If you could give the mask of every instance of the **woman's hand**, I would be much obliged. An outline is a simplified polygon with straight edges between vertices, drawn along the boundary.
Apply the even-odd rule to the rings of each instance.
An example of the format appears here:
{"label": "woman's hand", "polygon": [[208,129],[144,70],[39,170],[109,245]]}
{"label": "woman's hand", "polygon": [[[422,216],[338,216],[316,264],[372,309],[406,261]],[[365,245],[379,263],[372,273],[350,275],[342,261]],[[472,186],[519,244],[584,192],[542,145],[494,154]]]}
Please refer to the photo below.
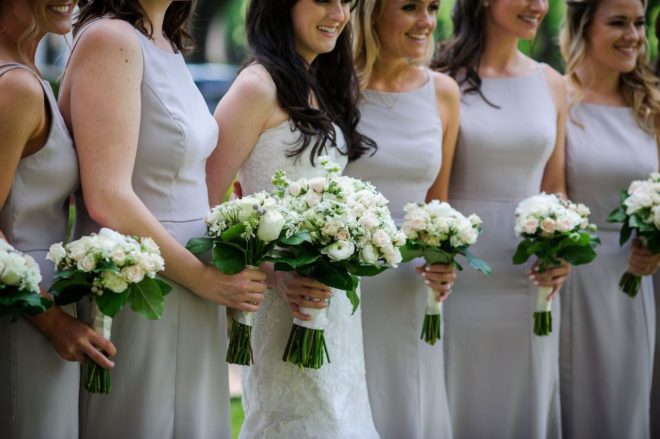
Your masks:
{"label": "woman's hand", "polygon": [[538,261],[535,262],[529,275],[530,280],[532,280],[535,285],[542,287],[552,287],[552,293],[548,296],[548,300],[551,300],[559,291],[567,279],[570,272],[570,264],[562,259],[560,266],[551,267],[542,273],[539,272],[539,265]]}
{"label": "woman's hand", "polygon": [[205,299],[218,304],[244,311],[254,312],[258,310],[260,305],[264,298],[264,293],[266,289],[266,275],[263,271],[247,268],[241,272],[233,275],[226,275],[214,267],[210,266],[204,266],[203,270],[196,283],[192,288],[194,292]]}
{"label": "woman's hand", "polygon": [[421,274],[425,279],[425,283],[437,293],[436,299],[440,302],[446,300],[457,277],[456,269],[453,265],[441,264],[426,264],[416,268],[417,272]]}
{"label": "woman's hand", "polygon": [[653,275],[656,271],[660,262],[660,254],[654,255],[637,239],[633,239],[632,246],[628,261],[628,272],[635,275],[642,276]]}
{"label": "woman's hand", "polygon": [[112,369],[115,364],[109,359],[115,356],[117,351],[113,343],[98,334],[87,324],[71,316],[58,307],[53,307],[44,313],[35,317],[27,317],[32,323],[40,329],[49,340],[58,354],[65,360],[82,363],[86,356],[105,369]]}
{"label": "woman's hand", "polygon": [[302,320],[310,320],[312,317],[299,311],[301,307],[321,309],[327,307],[333,294],[330,288],[324,284],[293,272],[273,271],[271,263],[262,265],[268,273],[268,284],[288,301],[291,311],[293,317]]}

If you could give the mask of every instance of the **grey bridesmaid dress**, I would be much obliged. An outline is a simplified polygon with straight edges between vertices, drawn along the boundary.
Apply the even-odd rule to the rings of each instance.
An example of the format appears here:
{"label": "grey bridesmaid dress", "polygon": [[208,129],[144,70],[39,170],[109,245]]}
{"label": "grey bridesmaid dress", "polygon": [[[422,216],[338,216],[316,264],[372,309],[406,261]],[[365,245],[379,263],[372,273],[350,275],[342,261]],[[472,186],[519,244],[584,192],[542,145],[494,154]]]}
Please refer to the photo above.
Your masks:
{"label": "grey bridesmaid dress", "polygon": [[[141,439],[194,438],[222,439],[231,437],[227,364],[224,359],[227,345],[225,308],[205,300],[173,281],[168,281],[175,289],[167,296],[162,318],[157,321],[148,320],[126,309],[113,320],[112,339],[118,351],[112,373],[112,392],[108,396],[81,392],[81,437],[93,439],[137,438]],[[206,230],[203,218],[209,209],[204,163],[217,144],[218,128],[192,78],[181,54],[163,51],[139,31],[134,31],[142,47],[144,71],[141,87],[141,112],[138,145],[132,180],[133,189],[150,211],[180,244],[185,245],[190,238],[203,236]],[[82,211],[81,234],[97,231],[98,227]]]}
{"label": "grey bridesmaid dress", "polygon": [[537,289],[528,279],[529,265],[513,266],[512,257],[519,240],[514,233],[514,211],[519,201],[540,192],[544,170],[555,144],[557,132],[557,112],[541,66],[530,76],[510,78],[482,78],[482,93],[497,109],[476,94],[462,94],[461,125],[449,192],[451,205],[465,214],[477,213],[483,221],[484,230],[472,252],[491,265],[493,273],[490,278],[471,268],[461,272],[444,307],[445,327],[445,360],[449,403],[454,437],[460,439],[540,439],[560,437],[559,378],[558,366],[559,312],[558,299],[551,306],[556,323],[551,336],[538,337],[533,332],[532,316],[536,305]]}
{"label": "grey bridesmaid dress", "polygon": [[[23,318],[11,324],[8,317],[0,318],[0,437],[8,439],[75,438],[78,434],[78,409],[79,367],[77,363],[63,360],[42,332]],[[42,85],[46,99],[46,105],[51,117],[51,123],[47,141],[40,150],[20,160],[11,190],[0,212],[0,229],[15,248],[33,257],[40,267],[43,279],[41,286],[46,291],[52,282],[54,265],[45,258],[50,245],[65,240],[68,216],[68,198],[75,190],[79,182],[77,158],[70,135],[58,108],[57,101],[49,84],[27,67],[16,64],[0,65],[0,76],[11,70],[20,68],[32,72]],[[73,306],[66,309],[73,312]]]}
{"label": "grey bridesmaid dress", "polygon": [[564,437],[586,439],[628,438],[643,439],[649,437],[650,398],[655,330],[655,310],[652,276],[643,277],[641,291],[633,300],[619,290],[618,282],[626,267],[631,244],[619,245],[620,224],[606,223],[607,216],[619,204],[619,191],[627,188],[632,180],[648,178],[649,173],[658,170],[658,152],[655,138],[642,130],[635,121],[631,108],[579,103],[573,107],[567,130],[567,180],[569,197],[590,207],[592,220],[598,227],[602,245],[597,249],[598,257],[592,264],[574,267],[562,293],[562,317],[560,362],[562,417]]}
{"label": "grey bridesmaid dress", "polygon": [[[451,429],[444,376],[444,360],[442,341],[431,346],[419,338],[424,317],[426,301],[426,285],[415,269],[423,260],[403,264],[376,276],[361,279],[362,301],[362,320],[368,391],[376,428],[382,438],[451,438]],[[360,107],[361,115],[359,130],[377,142],[379,148],[373,156],[366,155],[348,165],[344,174],[372,182],[389,201],[389,208],[398,225],[403,222],[403,207],[410,202],[424,202],[428,191],[436,179],[441,167],[443,129],[438,111],[433,79],[429,78],[425,85],[413,92],[393,93],[366,90]]]}

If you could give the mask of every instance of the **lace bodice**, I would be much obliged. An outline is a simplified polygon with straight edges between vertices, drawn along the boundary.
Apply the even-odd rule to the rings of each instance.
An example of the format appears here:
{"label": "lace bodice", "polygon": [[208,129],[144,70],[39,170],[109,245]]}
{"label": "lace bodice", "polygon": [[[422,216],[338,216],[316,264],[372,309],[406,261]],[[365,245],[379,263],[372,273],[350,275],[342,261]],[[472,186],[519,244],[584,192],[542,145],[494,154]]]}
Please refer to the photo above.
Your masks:
{"label": "lace bodice", "polygon": [[[252,343],[255,365],[242,368],[243,401],[245,412],[245,419],[240,438],[378,438],[373,422],[366,387],[360,310],[351,316],[351,306],[343,291],[336,290],[328,313],[330,322],[325,333],[331,361],[318,370],[303,369],[281,360],[293,321],[286,301],[272,290],[268,290],[264,301],[253,319]],[[271,177],[276,170],[284,170],[291,179],[324,175],[321,165],[312,166],[307,152],[298,158],[288,158],[285,152],[299,140],[299,133],[287,121],[263,132],[239,173],[239,180],[245,194],[271,189]],[[341,131],[337,130],[337,147],[326,148],[326,153],[343,167],[348,160],[339,152],[345,145]]]}

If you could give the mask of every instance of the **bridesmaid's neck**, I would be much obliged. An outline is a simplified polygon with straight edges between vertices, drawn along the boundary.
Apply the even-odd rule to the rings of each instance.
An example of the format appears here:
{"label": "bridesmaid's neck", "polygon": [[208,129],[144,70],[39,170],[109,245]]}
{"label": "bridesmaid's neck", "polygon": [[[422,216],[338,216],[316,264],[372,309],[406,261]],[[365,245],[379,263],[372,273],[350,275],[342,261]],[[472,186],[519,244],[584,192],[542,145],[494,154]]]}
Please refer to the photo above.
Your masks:
{"label": "bridesmaid's neck", "polygon": [[608,69],[599,68],[595,66],[587,59],[576,68],[576,74],[582,85],[585,101],[595,103],[611,105],[626,105],[620,90],[620,72]]}
{"label": "bridesmaid's neck", "polygon": [[479,75],[483,77],[510,77],[523,76],[529,73],[525,69],[525,63],[518,49],[519,38],[504,32],[500,29],[497,29],[491,24],[487,22],[486,27],[484,49],[479,61]]}
{"label": "bridesmaid's neck", "polygon": [[152,28],[147,30],[151,31],[152,37],[156,42],[160,43],[164,46],[171,47],[170,42],[164,37],[163,30],[164,19],[167,11],[173,0],[139,0],[140,4],[146,13]]}
{"label": "bridesmaid's neck", "polygon": [[378,61],[374,66],[373,71],[369,80],[368,89],[387,92],[401,92],[410,91],[418,88],[426,82],[426,76],[424,73],[424,67],[414,64],[408,58],[395,57],[389,57],[385,54],[381,53]]}

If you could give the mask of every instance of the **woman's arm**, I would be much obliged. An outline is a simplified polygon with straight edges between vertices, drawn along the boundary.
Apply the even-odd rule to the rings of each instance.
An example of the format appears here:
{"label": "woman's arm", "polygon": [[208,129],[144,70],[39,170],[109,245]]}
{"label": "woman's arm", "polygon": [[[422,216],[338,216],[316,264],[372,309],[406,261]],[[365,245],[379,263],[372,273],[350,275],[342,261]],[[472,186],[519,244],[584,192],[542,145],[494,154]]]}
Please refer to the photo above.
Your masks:
{"label": "woman's arm", "polygon": [[140,90],[143,72],[143,59],[140,44],[131,25],[120,20],[102,20],[90,26],[79,40],[70,62],[64,84],[68,93],[69,111],[67,115],[77,147],[84,199],[90,215],[97,223],[125,234],[151,237],[156,241],[166,262],[165,276],[212,302],[247,311],[256,311],[263,298],[264,286],[259,282],[266,277],[260,271],[246,270],[230,277],[211,267],[203,264],[172,237],[146,207],[133,190],[132,181],[140,126],[141,104]]}

